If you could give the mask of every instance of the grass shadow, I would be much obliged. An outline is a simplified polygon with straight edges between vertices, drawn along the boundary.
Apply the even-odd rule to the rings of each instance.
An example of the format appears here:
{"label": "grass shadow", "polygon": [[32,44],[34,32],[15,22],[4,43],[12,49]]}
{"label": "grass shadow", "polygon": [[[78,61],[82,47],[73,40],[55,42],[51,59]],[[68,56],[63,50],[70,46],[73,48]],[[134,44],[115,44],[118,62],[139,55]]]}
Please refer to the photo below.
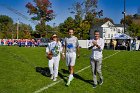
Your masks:
{"label": "grass shadow", "polygon": [[68,77],[64,75],[59,72],[58,71],[58,76],[62,79],[63,79],[66,84],[67,80],[66,77]]}
{"label": "grass shadow", "polygon": [[[74,74],[74,77],[85,82],[90,84],[93,85],[93,80],[86,80],[82,77],[77,74]],[[64,69],[62,69],[60,70],[64,73],[62,74],[69,74],[69,71]],[[60,73],[59,74],[59,76],[66,82],[68,81],[63,77],[67,77],[65,76]]]}
{"label": "grass shadow", "polygon": [[48,67],[43,67],[45,68],[41,67],[36,67],[35,70],[36,68],[36,72],[37,72],[44,76],[48,77],[52,76],[50,74],[50,71]]}
{"label": "grass shadow", "polygon": [[62,74],[69,74],[69,71],[64,69],[62,69],[60,70],[64,73]]}
{"label": "grass shadow", "polygon": [[74,74],[74,77],[85,82],[85,83],[89,83],[89,84],[93,85],[93,80],[86,80],[77,74]]}

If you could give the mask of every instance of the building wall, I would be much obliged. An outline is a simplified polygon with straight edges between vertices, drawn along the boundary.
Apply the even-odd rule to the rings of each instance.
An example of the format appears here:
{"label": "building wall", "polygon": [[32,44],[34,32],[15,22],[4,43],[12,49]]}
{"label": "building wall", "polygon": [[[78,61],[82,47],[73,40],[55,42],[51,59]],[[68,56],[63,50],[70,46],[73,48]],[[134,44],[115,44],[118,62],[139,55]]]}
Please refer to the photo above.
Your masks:
{"label": "building wall", "polygon": [[114,32],[114,29],[109,27],[105,28],[103,28],[103,33],[104,31],[103,38],[104,39],[111,39],[116,33],[116,29]]}
{"label": "building wall", "polygon": [[124,27],[116,27],[117,29],[117,33],[124,33]]}
{"label": "building wall", "polygon": [[83,48],[88,48],[88,46],[89,40],[78,40],[79,44],[80,47]]}
{"label": "building wall", "polygon": [[91,39],[94,38],[94,34],[93,36],[95,30],[99,30],[100,32],[101,37],[104,39],[112,39],[110,38],[114,37],[115,34],[121,33],[125,32],[123,31],[123,27],[116,27],[118,28],[114,27],[110,28],[111,27],[97,27],[99,28],[94,28],[90,30],[90,37]]}
{"label": "building wall", "polygon": [[99,30],[100,32],[101,37],[104,39],[108,39],[108,40],[115,36],[115,34],[124,33],[124,28],[122,27],[117,27],[113,25],[109,20],[108,22],[107,22],[104,24],[100,26],[96,27],[94,26],[90,31],[90,39],[94,38],[94,34],[93,34],[95,30]]}

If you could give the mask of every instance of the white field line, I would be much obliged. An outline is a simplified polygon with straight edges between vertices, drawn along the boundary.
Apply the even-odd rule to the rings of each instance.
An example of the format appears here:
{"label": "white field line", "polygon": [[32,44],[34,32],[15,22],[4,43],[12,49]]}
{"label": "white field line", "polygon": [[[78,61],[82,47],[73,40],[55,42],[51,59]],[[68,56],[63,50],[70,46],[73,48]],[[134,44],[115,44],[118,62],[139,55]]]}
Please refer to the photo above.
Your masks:
{"label": "white field line", "polygon": [[[43,91],[48,89],[48,88],[52,87],[58,83],[64,80],[62,79],[59,80],[48,85],[34,92],[35,93],[39,93]],[[119,53],[120,51],[117,52],[102,59],[104,60],[109,58]],[[77,74],[89,68],[90,66],[90,65],[76,72],[76,74]]]}

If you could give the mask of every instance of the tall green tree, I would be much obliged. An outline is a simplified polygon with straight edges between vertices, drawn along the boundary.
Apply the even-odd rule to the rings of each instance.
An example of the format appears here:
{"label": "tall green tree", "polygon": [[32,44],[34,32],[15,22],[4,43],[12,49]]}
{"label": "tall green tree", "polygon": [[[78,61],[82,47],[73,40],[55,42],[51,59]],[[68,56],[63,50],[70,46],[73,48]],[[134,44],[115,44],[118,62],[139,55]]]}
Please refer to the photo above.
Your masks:
{"label": "tall green tree", "polygon": [[91,25],[93,25],[94,19],[94,18],[99,17],[103,15],[103,10],[99,11],[97,11],[97,8],[98,0],[85,0],[82,2],[76,2],[73,6],[72,8],[69,8],[72,14],[74,14],[76,17],[81,18],[84,20],[85,20],[89,21]]}
{"label": "tall green tree", "polygon": [[133,18],[133,15],[128,15],[125,17],[125,21],[124,23],[124,19],[121,19],[120,23],[122,24],[126,23],[125,24],[129,26],[132,24],[134,16]]}
{"label": "tall green tree", "polygon": [[13,21],[11,17],[4,15],[0,15],[0,35],[1,33],[0,38],[11,38],[12,37],[13,25]]}
{"label": "tall green tree", "polygon": [[[87,37],[89,33],[86,33],[89,31],[90,27],[92,27],[95,23],[95,18],[99,17],[103,15],[103,10],[99,11],[97,11],[97,6],[98,0],[85,0],[82,2],[76,2],[71,9],[70,7],[69,9],[71,12],[71,13],[75,15],[75,25],[77,34],[79,34],[81,39],[85,39],[85,37]],[[81,25],[82,25],[86,26],[85,30],[84,28],[80,28],[82,27]],[[86,32],[83,32],[84,31]]]}
{"label": "tall green tree", "polygon": [[19,38],[28,39],[32,38],[31,37],[31,34],[33,31],[32,27],[29,25],[22,23],[20,23],[19,26]]}
{"label": "tall green tree", "polygon": [[140,15],[136,14],[132,15],[126,15],[125,21],[124,23],[124,19],[121,19],[120,23],[122,24],[126,23],[124,24],[128,25],[127,33],[131,36],[134,37],[140,36]]}
{"label": "tall green tree", "polygon": [[80,24],[79,30],[80,28],[79,36],[80,34],[80,39],[89,39],[89,32],[90,26],[90,22],[89,22],[85,20],[83,20]]}
{"label": "tall green tree", "polygon": [[42,27],[43,28],[39,27],[37,28],[39,29],[37,29],[42,36],[45,36],[46,34],[46,30],[47,30],[46,26],[46,22],[48,22],[52,20],[53,18],[54,20],[54,16],[55,16],[52,9],[51,8],[52,3],[48,0],[33,0],[34,4],[30,3],[30,2],[26,4],[27,10],[28,8],[28,13],[31,15],[33,15],[32,19],[35,20],[39,21],[41,23],[37,25],[39,26],[40,24]]}
{"label": "tall green tree", "polygon": [[140,25],[136,24],[137,23],[132,23],[128,28],[128,29],[130,36],[135,37],[133,38],[140,36]]}
{"label": "tall green tree", "polygon": [[59,26],[59,27],[60,34],[61,32],[63,37],[66,36],[67,32],[68,29],[71,28],[75,28],[75,21],[72,17],[68,17],[64,22],[65,23],[61,23]]}

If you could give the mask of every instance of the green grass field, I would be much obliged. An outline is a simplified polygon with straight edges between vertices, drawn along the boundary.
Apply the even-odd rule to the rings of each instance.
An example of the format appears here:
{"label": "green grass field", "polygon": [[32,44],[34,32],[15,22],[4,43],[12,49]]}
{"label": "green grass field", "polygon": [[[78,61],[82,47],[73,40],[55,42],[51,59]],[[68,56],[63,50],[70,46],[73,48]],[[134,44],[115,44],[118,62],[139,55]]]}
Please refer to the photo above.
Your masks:
{"label": "green grass field", "polygon": [[[92,88],[92,77],[91,70],[92,69],[88,68],[75,75],[75,79],[72,81],[70,86],[66,88],[65,84],[67,79],[68,74],[63,72],[62,68],[63,69],[67,70],[67,68],[65,64],[65,60],[61,60],[60,62],[59,71],[59,76],[58,81],[62,78],[64,79],[63,80],[53,86],[49,87],[49,88],[42,91],[41,93],[140,93],[140,52],[138,51],[121,51],[121,52],[104,60],[103,61],[103,65],[102,70],[104,78],[104,84],[101,86],[97,86],[96,90]],[[46,77],[37,72],[36,73],[35,67],[46,67],[48,66],[48,62],[45,56],[45,48],[29,48],[9,47],[1,46],[0,49],[0,93],[33,93],[38,90],[51,84],[54,83],[49,77]],[[81,56],[77,61],[75,68],[75,72],[76,72],[90,65],[89,59],[90,51],[89,51],[85,49],[81,49]],[[116,51],[106,50],[102,53],[104,54],[104,58],[109,56],[117,52],[119,51]]]}

